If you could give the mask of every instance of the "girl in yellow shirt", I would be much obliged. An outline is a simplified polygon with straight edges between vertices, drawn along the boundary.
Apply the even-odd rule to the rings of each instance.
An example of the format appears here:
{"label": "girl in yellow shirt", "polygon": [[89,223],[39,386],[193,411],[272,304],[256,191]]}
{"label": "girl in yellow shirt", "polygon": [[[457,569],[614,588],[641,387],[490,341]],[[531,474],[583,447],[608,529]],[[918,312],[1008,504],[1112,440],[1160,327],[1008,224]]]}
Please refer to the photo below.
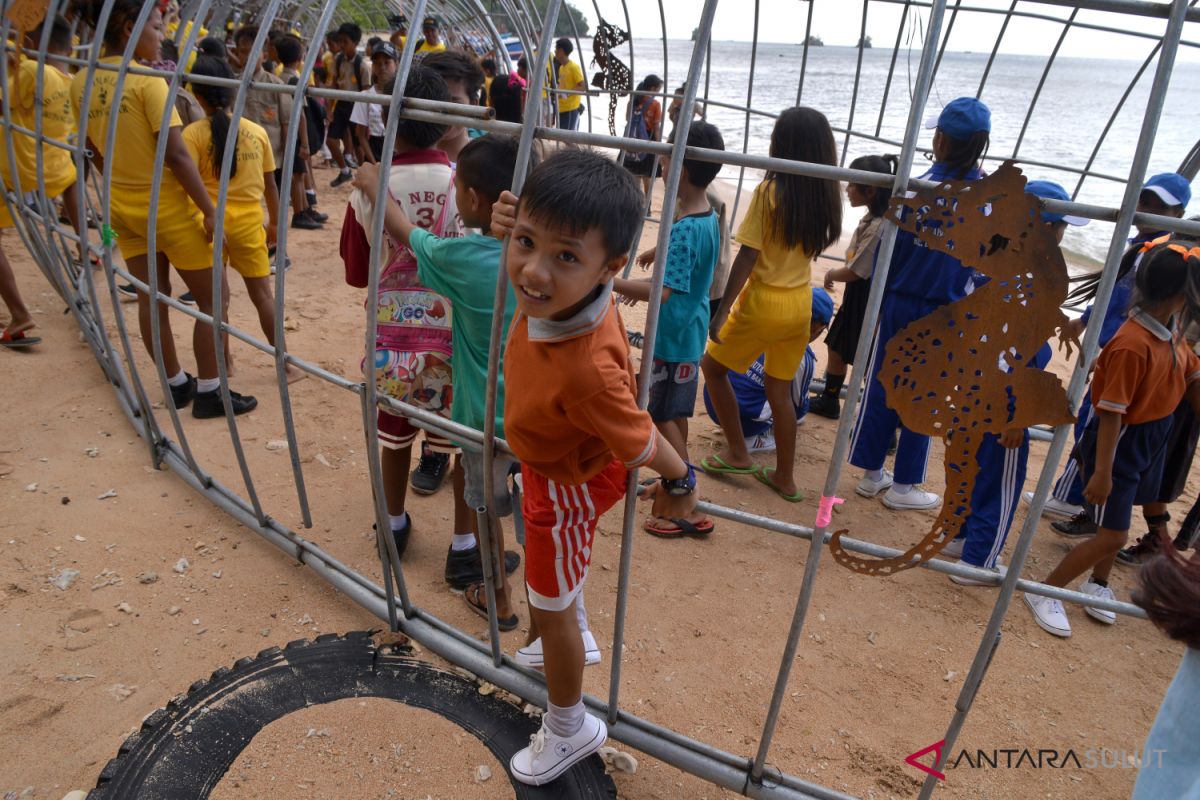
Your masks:
{"label": "girl in yellow shirt", "polygon": [[[226,197],[223,237],[223,257],[243,278],[266,339],[274,346],[275,318],[273,295],[269,277],[271,272],[268,248],[275,245],[277,233],[278,194],[274,181],[275,162],[266,129],[243,116],[238,122]],[[229,87],[192,83],[192,91],[208,118],[191,123],[183,132],[185,145],[198,166],[208,194],[213,203],[217,202],[228,133],[232,123],[230,111],[235,95]],[[224,60],[202,55],[195,64],[190,75],[234,79],[233,70]],[[288,363],[285,368],[289,383],[305,377],[305,373]],[[263,198],[269,213],[269,226],[264,229]]]}
{"label": "girl in yellow shirt", "polygon": [[[94,71],[85,120],[80,118],[89,71],[77,72],[71,87],[72,106],[99,169],[106,158],[111,162],[110,221],[127,268],[139,281],[149,282],[150,257],[148,235],[152,211],[156,230],[154,260],[159,289],[166,294],[170,291],[170,264],[175,266],[202,313],[212,314],[212,258],[211,241],[215,211],[196,166],[184,144],[179,113],[171,108],[163,131],[169,91],[164,78],[127,73],[119,97],[116,90],[117,73],[107,68]],[[194,401],[193,416],[204,418],[225,415],[219,389],[216,346],[208,324],[197,319],[193,337],[198,379],[186,374],[178,359],[166,305],[160,309],[159,343],[174,405],[179,409]],[[139,0],[114,0],[103,37],[105,54],[100,63],[119,66],[143,5]],[[134,58],[148,63],[159,60],[164,33],[162,13],[156,6],[134,44]],[[158,205],[154,210],[149,205],[158,136],[166,134],[167,142]],[[138,321],[144,343],[153,357],[150,297],[138,292]],[[234,413],[244,413],[256,407],[256,399],[230,391]],[[86,8],[93,28],[97,27],[105,2],[89,0]],[[111,115],[116,114],[116,138],[111,152],[106,152]]]}

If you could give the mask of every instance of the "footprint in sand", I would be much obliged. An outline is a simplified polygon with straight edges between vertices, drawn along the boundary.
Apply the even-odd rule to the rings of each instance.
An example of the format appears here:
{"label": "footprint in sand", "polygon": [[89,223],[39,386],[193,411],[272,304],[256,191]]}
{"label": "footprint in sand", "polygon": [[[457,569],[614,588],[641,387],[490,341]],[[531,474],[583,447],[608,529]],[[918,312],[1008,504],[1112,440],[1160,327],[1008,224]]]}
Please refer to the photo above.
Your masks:
{"label": "footprint in sand", "polygon": [[101,633],[105,626],[103,615],[99,610],[87,608],[73,610],[60,626],[63,631],[66,640],[65,649],[69,651],[75,651],[87,648],[99,642]]}

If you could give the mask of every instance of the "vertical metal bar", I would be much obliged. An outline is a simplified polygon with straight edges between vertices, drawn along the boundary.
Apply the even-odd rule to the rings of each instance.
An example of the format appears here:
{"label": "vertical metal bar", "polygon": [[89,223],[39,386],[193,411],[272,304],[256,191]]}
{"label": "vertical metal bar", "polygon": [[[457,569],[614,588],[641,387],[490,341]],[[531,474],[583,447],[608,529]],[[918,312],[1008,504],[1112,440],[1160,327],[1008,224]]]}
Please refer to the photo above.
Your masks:
{"label": "vertical metal bar", "polygon": [[863,0],[861,21],[852,94],[842,151],[840,155],[840,164],[845,166],[854,125],[854,120],[859,90],[865,47],[866,30],[869,4],[869,0]]}
{"label": "vertical metal bar", "polygon": [[[1156,136],[1188,8],[1186,0],[1174,0],[1162,42],[1161,50],[1117,221],[1110,243],[1096,298],[1097,318],[1087,327],[1082,344],[1082,353],[1071,378],[1067,393],[1073,408],[1078,408],[1089,371],[1099,349],[1099,338],[1126,243],[1125,233],[1131,225]],[[966,679],[956,702],[956,708],[945,737],[945,745],[935,767],[940,767],[955,743],[986,673],[993,648],[998,644],[1001,624],[1011,602],[1027,556],[1067,438],[1073,426],[1068,423],[1057,427],[1008,569]],[[920,798],[930,798],[937,781],[930,775],[923,784]]]}
{"label": "vertical metal bar", "polygon": [[[743,135],[742,150],[743,154],[747,153],[751,121],[751,109],[753,105],[753,94],[757,55],[757,47],[759,36],[760,6],[759,0],[755,0],[754,5],[752,42]],[[742,165],[739,169],[737,186],[733,206],[729,217],[730,221],[736,220],[741,198],[746,168]]]}
{"label": "vertical metal bar", "polygon": [[[663,282],[676,201],[697,91],[699,74],[709,46],[717,0],[705,0],[700,22],[689,65],[684,96],[675,130],[675,138],[667,176],[647,313],[643,353],[638,384],[638,406],[644,409],[647,404],[653,353],[661,307]],[[607,716],[609,723],[616,723],[619,711],[619,698],[623,645],[631,572],[634,527],[637,516],[637,468],[629,472],[626,487],[612,653],[609,701]]]}
{"label": "vertical metal bar", "polygon": [[[825,527],[817,524],[811,539],[803,578],[758,750],[751,772],[753,780],[761,780],[770,746],[778,721],[784,695],[815,584],[820,558],[825,540]],[[904,141],[893,189],[893,195],[906,192],[933,75],[932,65],[948,0],[933,0],[930,10],[929,26],[921,54],[914,99],[910,107],[905,129]],[[840,419],[823,490],[823,496],[834,496],[849,446],[849,441],[863,384],[864,375],[860,374],[860,366],[854,366],[854,379],[848,382],[848,395]],[[897,232],[896,224],[885,220],[863,327],[864,331],[873,330],[879,313]],[[873,336],[862,336],[856,348],[855,365],[867,365]]]}
{"label": "vertical metal bar", "polygon": [[976,94],[977,99],[981,97],[995,59],[1018,1],[1019,0],[1013,0],[1008,11],[1005,15],[986,63]]}
{"label": "vertical metal bar", "polygon": [[875,130],[875,137],[880,136],[885,115],[897,59],[910,6],[909,0],[905,0],[900,21],[898,25],[896,39],[892,52]]}
{"label": "vertical metal bar", "polygon": [[1075,8],[1071,12],[1048,58],[1031,99],[1013,150],[1012,157],[1016,159],[1033,114],[1051,69],[1056,60],[1059,51],[1077,16],[1079,9]]}
{"label": "vertical metal bar", "polygon": [[[944,36],[942,36],[935,63],[932,72],[932,78],[935,82],[940,69],[940,65],[949,42],[957,17],[958,12],[961,5],[961,0],[955,0],[954,7],[951,11],[949,19],[945,26]],[[932,31],[926,30],[927,36],[932,36]]]}
{"label": "vertical metal bar", "polygon": [[802,105],[802,96],[807,70],[807,63],[809,51],[809,41],[811,36],[813,12],[815,0],[806,0],[808,7],[808,11],[806,16],[805,35],[802,50],[801,66],[796,98],[796,106]]}
{"label": "vertical metal bar", "polygon": [[[497,273],[489,347],[482,450],[484,505],[479,518],[479,545],[483,559],[485,586],[489,598],[488,617],[490,626],[497,626],[493,574],[498,574],[503,579],[503,553],[498,554],[502,562],[494,569],[491,563],[492,543],[490,516],[486,511],[494,496],[495,486],[493,471],[496,441],[495,435],[501,343],[505,334],[503,326],[508,287],[506,266],[511,237],[505,237],[501,247],[500,268]],[[535,128],[530,121],[530,114],[539,104],[555,28],[563,0],[550,0],[544,21],[536,67],[530,61],[531,72],[524,113],[526,121],[519,142],[511,192],[519,196],[524,184],[532,157]],[[498,666],[500,661],[498,630],[493,630],[493,659]]]}

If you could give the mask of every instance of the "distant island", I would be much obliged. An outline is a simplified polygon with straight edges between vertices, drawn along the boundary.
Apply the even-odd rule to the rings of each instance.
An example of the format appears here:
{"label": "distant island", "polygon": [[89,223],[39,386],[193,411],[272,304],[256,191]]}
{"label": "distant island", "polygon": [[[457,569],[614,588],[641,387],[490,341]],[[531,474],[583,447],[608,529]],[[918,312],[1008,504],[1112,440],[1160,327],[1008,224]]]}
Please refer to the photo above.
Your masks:
{"label": "distant island", "polygon": [[864,49],[868,49],[872,48],[872,39],[870,35],[860,38],[857,47]]}
{"label": "distant island", "polygon": [[814,34],[810,34],[807,38],[807,44],[812,47],[823,47],[824,45],[822,38]]}

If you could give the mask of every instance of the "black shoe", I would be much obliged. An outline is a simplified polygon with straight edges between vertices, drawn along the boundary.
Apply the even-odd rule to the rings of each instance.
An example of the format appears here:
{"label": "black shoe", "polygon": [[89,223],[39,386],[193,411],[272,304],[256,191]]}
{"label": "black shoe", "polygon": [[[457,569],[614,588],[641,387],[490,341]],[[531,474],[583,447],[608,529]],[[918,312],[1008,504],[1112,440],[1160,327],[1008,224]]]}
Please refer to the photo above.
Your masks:
{"label": "black shoe", "polygon": [[1121,549],[1116,556],[1116,563],[1128,567],[1137,567],[1158,553],[1160,547],[1157,533],[1149,533],[1140,537],[1134,545]]}
{"label": "black shoe", "polygon": [[132,301],[136,301],[138,297],[138,290],[131,284],[119,284],[116,288],[116,292],[119,299],[124,302]]}
{"label": "black shoe", "polygon": [[197,381],[192,375],[185,373],[186,377],[185,383],[178,386],[170,386],[170,390],[174,407],[177,409],[185,408],[192,400],[196,394],[196,389]]}
{"label": "black shoe", "polygon": [[181,295],[180,295],[178,299],[180,303],[192,307],[196,307],[197,304],[191,292],[187,292]]}
{"label": "black shoe", "polygon": [[322,224],[328,221],[329,218],[327,214],[317,212],[314,206],[310,205],[310,207],[306,210],[306,214],[312,219]]}
{"label": "black shoe", "polygon": [[411,483],[413,490],[420,494],[431,495],[437,492],[441,486],[449,469],[450,454],[434,452],[424,448],[417,468],[411,474]]}
{"label": "black shoe", "polygon": [[312,230],[321,230],[324,226],[307,211],[296,212],[292,218],[291,227],[295,229]]}
{"label": "black shoe", "polygon": [[335,188],[339,187],[352,180],[353,176],[350,170],[346,169],[331,181],[331,187]]}
{"label": "black shoe", "polygon": [[[192,409],[193,417],[201,419],[223,417],[225,413],[219,389],[207,392],[196,392]],[[239,415],[254,410],[257,406],[257,399],[252,396],[244,396],[231,390],[229,393],[234,414]]]}
{"label": "black shoe", "polygon": [[305,194],[307,205],[311,208],[317,207],[318,203],[317,195],[315,191],[307,191],[306,189]]}
{"label": "black shoe", "polygon": [[840,417],[840,400],[835,396],[823,392],[810,399],[809,408],[809,412],[825,418],[836,420]]}
{"label": "black shoe", "polygon": [[1056,533],[1067,538],[1087,538],[1095,535],[1098,530],[1097,524],[1090,519],[1087,511],[1083,511],[1067,520],[1052,521],[1051,527]]}
{"label": "black shoe", "polygon": [[[457,551],[450,549],[447,557],[444,576],[446,581],[453,590],[462,591],[472,584],[484,581],[481,554],[478,545],[469,549]],[[505,551],[505,569],[506,575],[510,575],[516,570],[520,563],[520,555],[513,551]]]}
{"label": "black shoe", "polygon": [[[405,527],[401,529],[392,528],[391,532],[394,540],[398,558],[402,559],[407,547],[412,529],[412,517],[405,511],[406,524]],[[377,531],[377,525],[373,525],[372,528]]]}

